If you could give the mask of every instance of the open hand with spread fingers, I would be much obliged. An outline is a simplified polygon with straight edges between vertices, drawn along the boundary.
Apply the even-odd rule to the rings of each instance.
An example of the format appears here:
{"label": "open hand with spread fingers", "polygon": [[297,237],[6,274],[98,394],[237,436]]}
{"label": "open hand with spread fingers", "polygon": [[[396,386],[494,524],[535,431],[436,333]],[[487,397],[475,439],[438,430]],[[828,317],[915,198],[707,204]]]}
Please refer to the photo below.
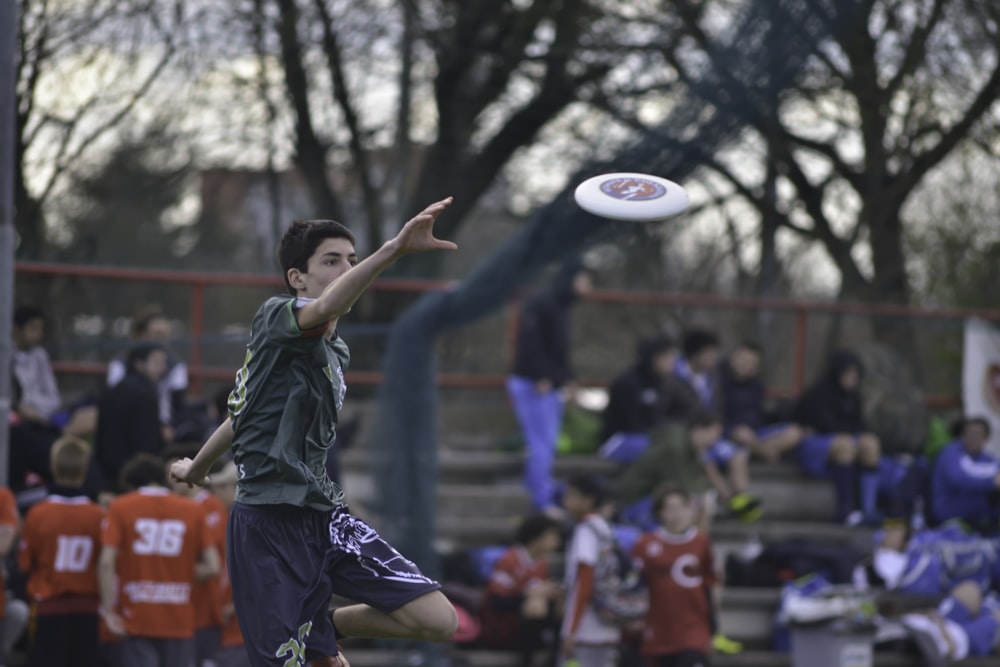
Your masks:
{"label": "open hand with spread fingers", "polygon": [[394,247],[395,254],[399,256],[414,253],[436,250],[446,250],[453,251],[457,249],[457,245],[453,242],[435,238],[433,226],[438,217],[453,201],[452,196],[448,198],[432,203],[406,223],[394,239],[390,242]]}

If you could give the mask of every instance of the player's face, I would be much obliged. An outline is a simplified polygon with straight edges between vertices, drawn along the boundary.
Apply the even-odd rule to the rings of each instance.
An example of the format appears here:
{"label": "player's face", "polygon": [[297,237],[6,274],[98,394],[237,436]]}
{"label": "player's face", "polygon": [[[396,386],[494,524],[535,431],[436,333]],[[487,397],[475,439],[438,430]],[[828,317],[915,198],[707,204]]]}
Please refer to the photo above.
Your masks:
{"label": "player's face", "polygon": [[738,348],[733,353],[730,361],[733,372],[740,378],[752,378],[757,376],[760,366],[760,358],[758,354],[752,350],[744,348]]}
{"label": "player's face", "polygon": [[962,437],[966,451],[975,454],[979,454],[985,449],[985,445],[989,438],[987,431],[980,423],[969,423],[964,427]]}
{"label": "player's face", "polygon": [[674,533],[679,533],[688,529],[693,523],[694,515],[693,504],[687,499],[680,495],[672,495],[667,496],[662,505],[659,516],[660,522],[667,531]]}
{"label": "player's face", "polygon": [[357,255],[353,245],[348,239],[340,238],[328,238],[321,242],[307,263],[307,270],[304,274],[295,270],[301,282],[301,287],[293,282],[297,289],[299,296],[314,298],[320,296],[326,287],[357,264]]}
{"label": "player's face", "polygon": [[698,352],[690,362],[697,372],[707,372],[714,368],[718,363],[719,355],[718,348],[713,346],[709,346]]}
{"label": "player's face", "polygon": [[860,374],[856,366],[849,366],[843,371],[839,377],[840,385],[844,391],[853,391],[857,389],[860,383]]}
{"label": "player's face", "polygon": [[592,503],[591,499],[581,493],[576,489],[571,486],[565,490],[563,501],[564,506],[567,512],[574,517],[581,518],[585,516],[593,511]]}
{"label": "player's face", "polygon": [[142,336],[143,340],[162,342],[169,340],[171,331],[169,322],[166,318],[158,317],[149,321],[145,331]]}
{"label": "player's face", "polygon": [[36,318],[28,321],[21,327],[15,330],[15,337],[20,347],[27,349],[33,348],[41,344],[44,337],[44,320],[40,318]]}
{"label": "player's face", "polygon": [[699,451],[703,451],[707,449],[717,442],[721,438],[722,430],[720,423],[715,422],[708,424],[700,424],[691,428],[690,435],[692,445]]}
{"label": "player's face", "polygon": [[665,377],[672,373],[676,364],[678,354],[678,350],[674,349],[668,349],[656,355],[653,359],[654,372],[661,377]]}
{"label": "player's face", "polygon": [[154,382],[159,382],[165,375],[167,368],[167,354],[162,350],[153,350],[148,355],[145,361],[138,364],[140,371]]}
{"label": "player's face", "polygon": [[558,551],[561,545],[561,537],[558,529],[551,529],[542,534],[539,538],[538,544],[541,555],[545,556],[550,555]]}

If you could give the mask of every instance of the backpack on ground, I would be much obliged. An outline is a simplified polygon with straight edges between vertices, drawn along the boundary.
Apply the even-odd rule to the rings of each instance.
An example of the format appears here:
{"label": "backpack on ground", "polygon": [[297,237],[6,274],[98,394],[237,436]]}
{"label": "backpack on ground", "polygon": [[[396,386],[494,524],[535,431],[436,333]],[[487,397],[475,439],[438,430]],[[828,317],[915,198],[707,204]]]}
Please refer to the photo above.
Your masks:
{"label": "backpack on ground", "polygon": [[594,567],[594,575],[593,606],[599,618],[606,624],[622,626],[644,618],[648,610],[648,591],[641,573],[621,547],[610,528],[587,521],[583,525],[593,532],[598,539],[599,549],[598,559]]}

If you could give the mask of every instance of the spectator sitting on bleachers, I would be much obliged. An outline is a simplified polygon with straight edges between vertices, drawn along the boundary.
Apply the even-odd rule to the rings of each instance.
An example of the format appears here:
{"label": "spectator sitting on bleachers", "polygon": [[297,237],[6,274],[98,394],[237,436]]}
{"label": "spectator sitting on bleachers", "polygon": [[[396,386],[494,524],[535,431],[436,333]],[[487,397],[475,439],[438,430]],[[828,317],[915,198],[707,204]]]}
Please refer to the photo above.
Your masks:
{"label": "spectator sitting on bleachers", "polygon": [[802,440],[802,428],[790,423],[766,424],[765,409],[765,388],[760,376],[761,362],[761,349],[755,342],[743,341],[720,364],[718,374],[718,389],[722,410],[725,437],[749,450],[751,454],[769,462],[777,462],[785,452],[795,447]]}
{"label": "spectator sitting on bleachers", "polygon": [[716,375],[719,357],[719,342],[716,334],[704,329],[690,329],[682,336],[682,355],[675,361],[675,372],[679,377],[690,385],[697,395],[703,410],[715,413],[719,408],[719,398],[716,394],[718,379]]}
{"label": "spectator sitting on bleachers", "polygon": [[761,516],[760,501],[747,493],[749,481],[748,461],[746,452],[732,443],[721,439],[721,423],[718,417],[704,412],[699,412],[686,423],[666,423],[652,434],[650,447],[622,470],[615,483],[615,498],[622,508],[621,520],[647,529],[655,519],[650,512],[653,492],[666,482],[678,483],[697,496],[711,486],[731,511],[742,520],[751,521]]}
{"label": "spectator sitting on bleachers", "polygon": [[[130,332],[133,344],[150,343],[161,345],[167,354],[166,370],[157,383],[158,395],[158,411],[161,422],[165,425],[172,427],[176,416],[184,406],[186,392],[188,388],[188,376],[186,364],[172,352],[167,345],[171,337],[171,325],[159,304],[150,304],[138,310],[133,317]],[[111,360],[108,365],[106,382],[109,388],[114,387],[126,377],[128,373],[127,355]]]}
{"label": "spectator sitting on bleachers", "polygon": [[18,399],[13,405],[18,418],[27,426],[37,431],[48,432],[53,440],[62,433],[84,437],[92,434],[96,421],[96,408],[85,400],[63,409],[61,396],[48,353],[42,344],[46,330],[46,317],[41,309],[31,306],[19,306],[14,310],[12,336],[15,349],[12,360],[12,377]]}
{"label": "spectator sitting on bleachers", "polygon": [[937,529],[928,529],[912,532],[904,521],[890,519],[877,539],[873,554],[855,569],[853,580],[856,587],[862,590],[873,588],[897,592],[905,595],[937,600],[959,584],[966,581],[974,581],[983,591],[995,587],[1000,583],[1000,560],[998,550],[1000,543],[963,530],[960,526],[950,524]]}
{"label": "spectator sitting on bleachers", "polygon": [[1000,600],[995,593],[986,592],[971,582],[962,582],[933,610],[905,615],[901,621],[915,641],[928,667],[943,667],[971,656],[983,657],[993,655],[1000,644]]}
{"label": "spectator sitting on bleachers", "polygon": [[690,387],[672,372],[680,351],[672,339],[664,336],[643,340],[638,344],[634,364],[614,379],[609,388],[607,405],[602,415],[601,456],[624,463],[634,460],[649,446],[651,431],[667,420],[686,421],[698,408],[698,398]]}
{"label": "spectator sitting on bleachers", "polygon": [[19,306],[13,312],[13,340],[15,349],[13,359],[13,372],[20,389],[20,400],[15,408],[21,418],[41,424],[49,425],[53,416],[58,412],[62,403],[59,391],[48,354],[42,344],[45,333],[45,315],[41,309],[30,306]]}
{"label": "spectator sitting on bleachers", "polygon": [[525,518],[517,531],[517,543],[502,554],[494,566],[482,604],[482,642],[487,648],[518,651],[522,665],[531,665],[534,653],[545,648],[545,632],[557,629],[561,611],[562,587],[550,578],[549,559],[559,549],[561,542],[560,524],[542,513]]}
{"label": "spectator sitting on bleachers", "polygon": [[930,498],[932,519],[937,522],[960,519],[976,529],[992,532],[997,530],[1000,519],[1000,462],[984,449],[991,432],[989,421],[983,418],[976,417],[962,420],[959,437],[946,446],[935,459],[932,472]]}
{"label": "spectator sitting on bleachers", "polygon": [[[803,470],[814,477],[830,477],[834,483],[836,498],[835,518],[847,524],[879,523],[878,511],[880,444],[878,438],[867,430],[860,388],[864,368],[859,358],[851,352],[839,351],[831,355],[824,374],[800,396],[793,410],[792,420],[806,431],[799,447],[799,462]],[[856,481],[860,492],[856,499]]]}
{"label": "spectator sitting on bleachers", "polygon": [[106,391],[100,400],[98,422],[95,444],[95,461],[97,469],[105,481],[118,480],[120,471],[125,462],[141,452],[159,456],[165,444],[160,420],[157,384],[166,371],[167,355],[163,346],[152,343],[143,343],[132,347],[127,356],[128,371],[122,381]]}

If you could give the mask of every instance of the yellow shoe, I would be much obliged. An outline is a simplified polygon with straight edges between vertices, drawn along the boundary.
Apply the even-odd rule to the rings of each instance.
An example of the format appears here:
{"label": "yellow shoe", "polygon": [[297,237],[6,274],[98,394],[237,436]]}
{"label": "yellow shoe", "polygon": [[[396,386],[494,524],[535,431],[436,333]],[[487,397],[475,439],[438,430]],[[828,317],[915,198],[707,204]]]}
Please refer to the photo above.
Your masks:
{"label": "yellow shoe", "polygon": [[739,493],[731,498],[729,504],[729,508],[742,522],[749,523],[756,521],[761,518],[763,511],[762,503],[756,498],[746,493]]}
{"label": "yellow shoe", "polygon": [[712,639],[712,646],[714,651],[720,654],[727,655],[733,655],[741,653],[743,649],[742,643],[730,639],[718,632]]}

